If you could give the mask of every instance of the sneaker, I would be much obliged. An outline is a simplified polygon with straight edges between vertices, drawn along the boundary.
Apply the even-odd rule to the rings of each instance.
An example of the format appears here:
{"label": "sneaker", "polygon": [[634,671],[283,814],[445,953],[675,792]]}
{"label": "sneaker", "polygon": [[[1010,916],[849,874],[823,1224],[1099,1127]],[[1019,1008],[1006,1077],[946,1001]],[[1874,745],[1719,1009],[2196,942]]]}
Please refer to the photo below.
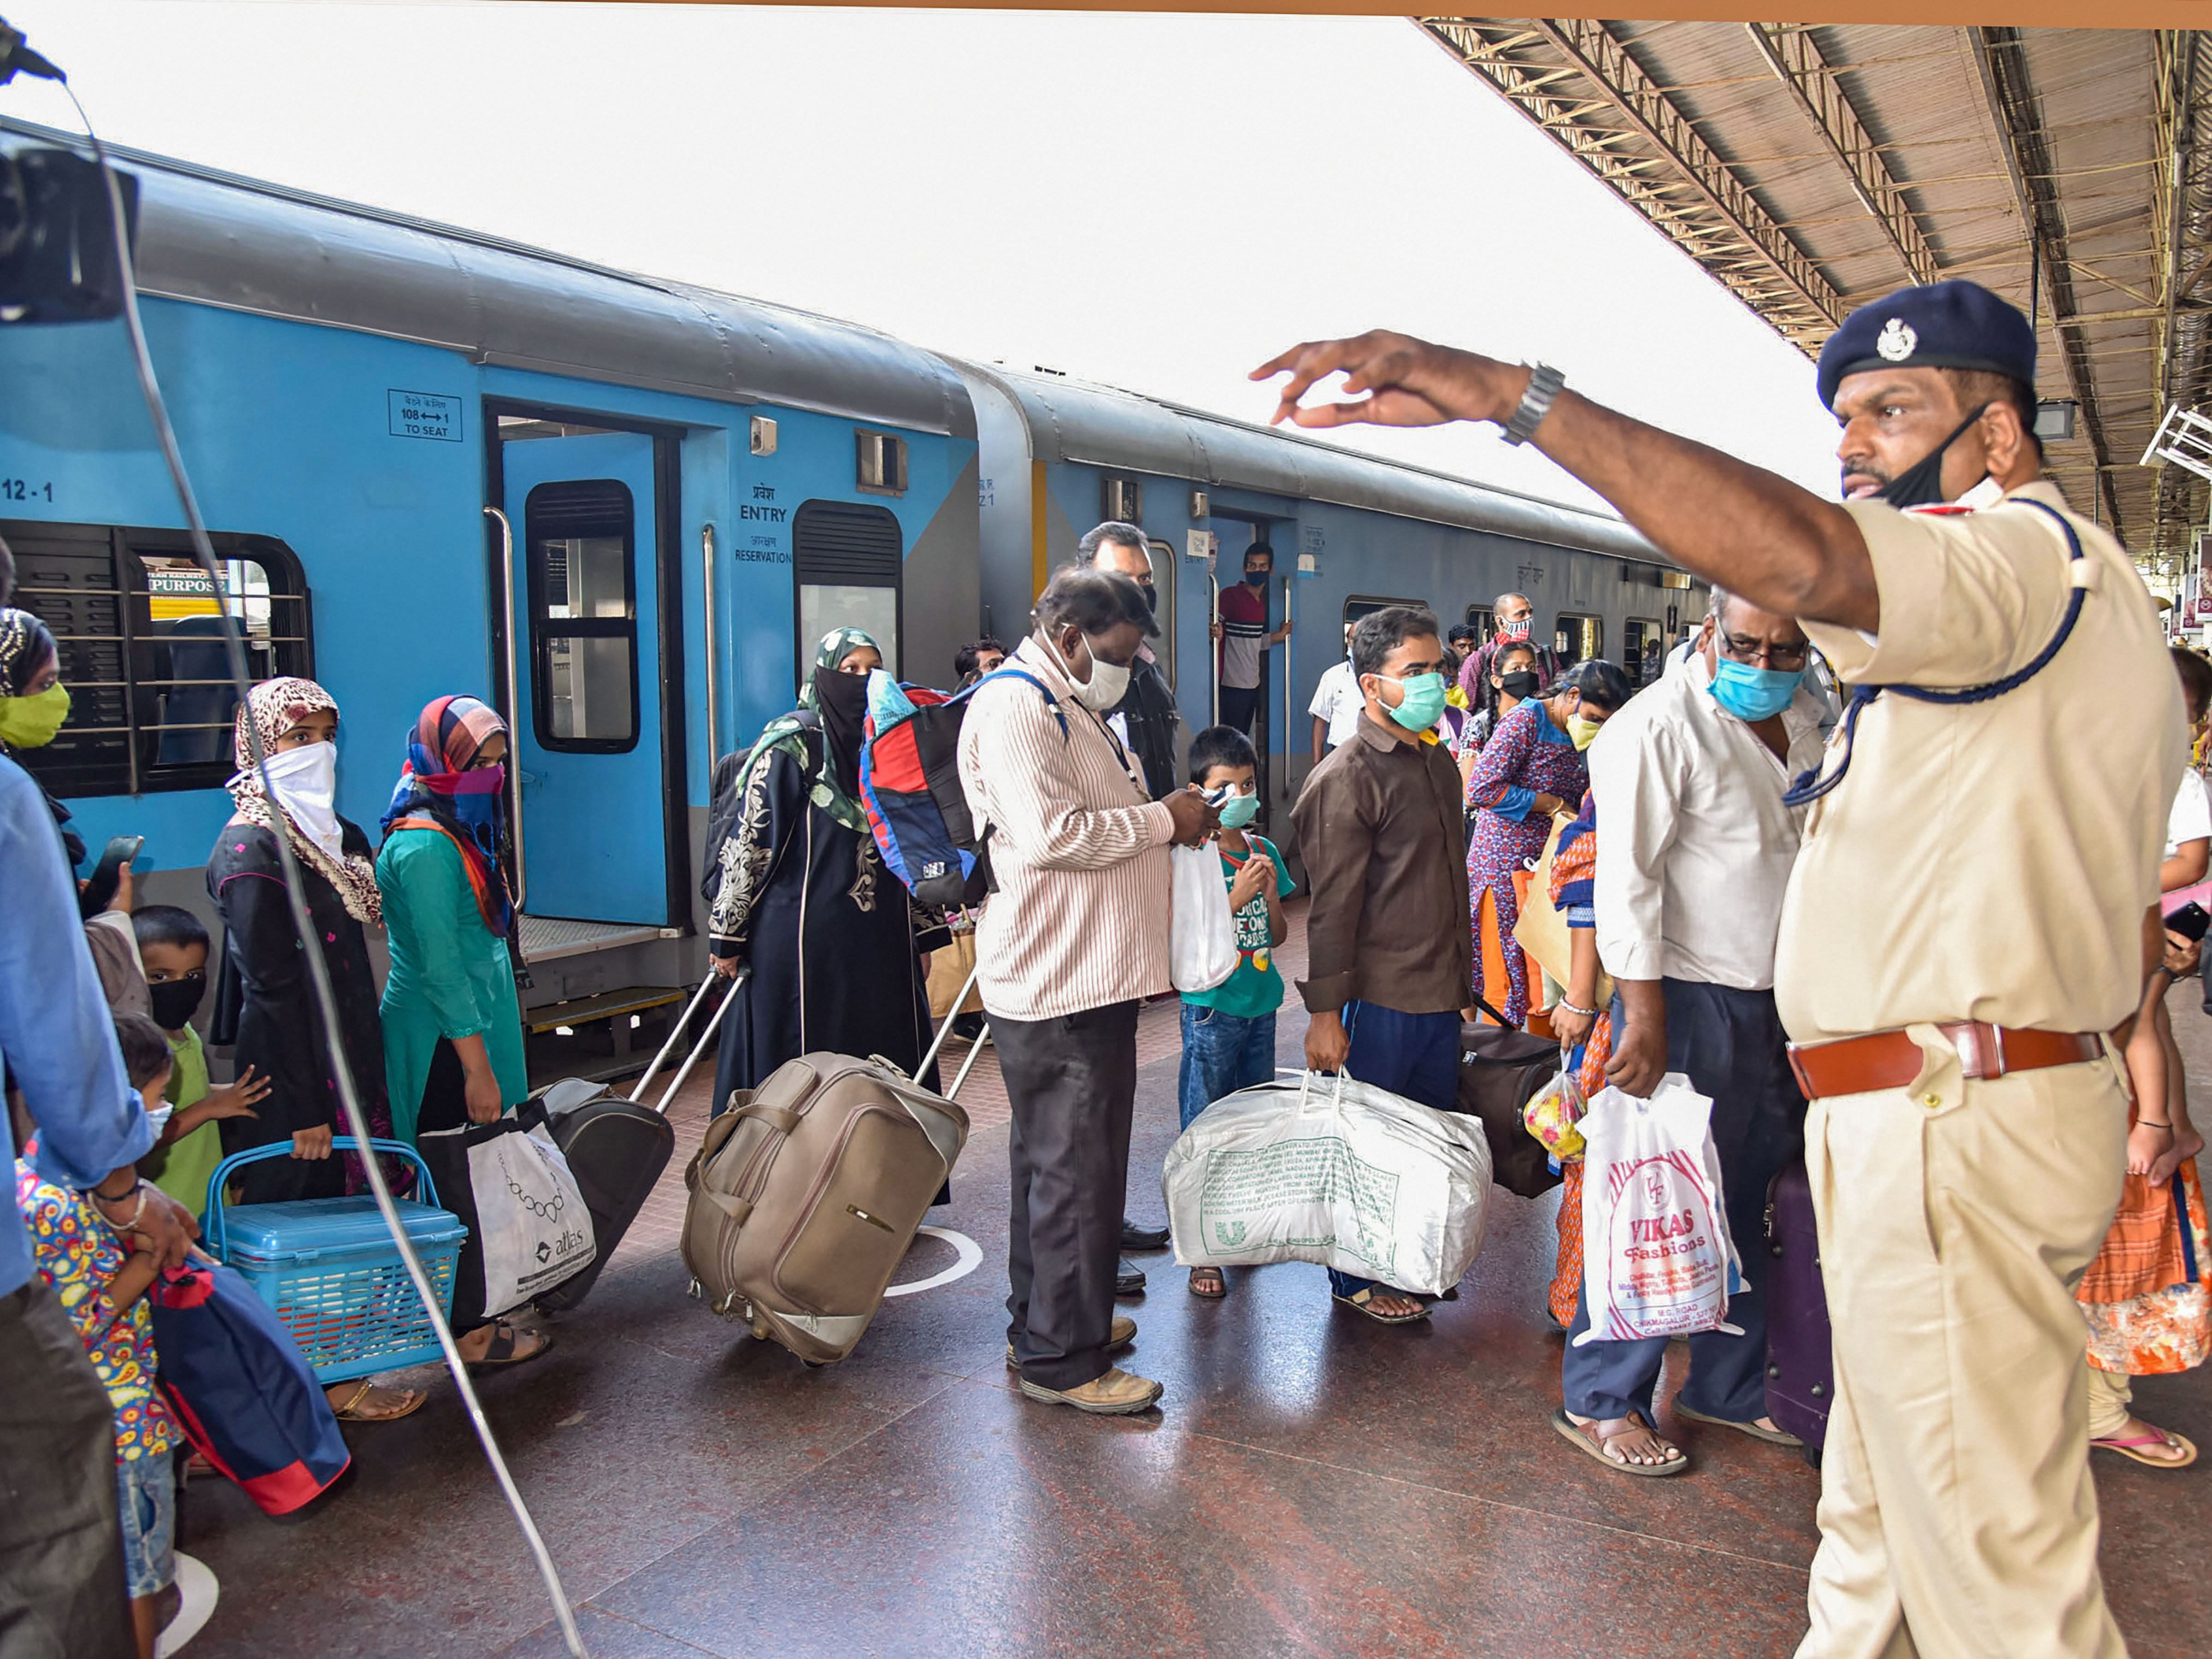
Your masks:
{"label": "sneaker", "polygon": [[[1109,1351],[1125,1346],[1133,1342],[1138,1331],[1135,1321],[1130,1317],[1117,1315],[1113,1319],[1109,1330],[1109,1340],[1107,1345]],[[1013,1344],[1010,1339],[1006,1348],[1006,1363],[1010,1369],[1018,1369],[1019,1363],[1016,1357]]]}
{"label": "sneaker", "polygon": [[1019,1388],[1024,1396],[1046,1403],[1064,1404],[1089,1413],[1109,1415],[1138,1413],[1152,1406],[1164,1393],[1163,1384],[1110,1367],[1106,1372],[1089,1382],[1067,1390],[1054,1390],[1024,1378]]}

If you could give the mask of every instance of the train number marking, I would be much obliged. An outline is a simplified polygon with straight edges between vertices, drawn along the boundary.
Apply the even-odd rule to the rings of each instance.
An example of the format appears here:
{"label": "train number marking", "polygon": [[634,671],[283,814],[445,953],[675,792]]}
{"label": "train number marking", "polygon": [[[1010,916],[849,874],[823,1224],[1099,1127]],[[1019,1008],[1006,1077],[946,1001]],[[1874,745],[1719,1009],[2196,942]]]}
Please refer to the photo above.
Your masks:
{"label": "train number marking", "polygon": [[391,388],[387,392],[388,430],[394,436],[459,442],[463,442],[461,400],[456,397]]}
{"label": "train number marking", "polygon": [[16,502],[39,501],[51,503],[54,498],[52,481],[32,481],[19,478],[0,479],[0,501]]}

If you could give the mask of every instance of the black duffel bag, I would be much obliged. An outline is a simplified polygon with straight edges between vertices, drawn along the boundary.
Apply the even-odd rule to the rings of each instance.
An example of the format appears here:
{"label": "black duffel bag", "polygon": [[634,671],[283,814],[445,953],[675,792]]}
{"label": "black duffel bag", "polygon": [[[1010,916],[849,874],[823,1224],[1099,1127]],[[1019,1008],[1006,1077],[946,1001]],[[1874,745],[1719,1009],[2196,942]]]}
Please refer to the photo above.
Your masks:
{"label": "black duffel bag", "polygon": [[1492,1156],[1493,1182],[1523,1198],[1535,1198],[1561,1182],[1562,1175],[1550,1168],[1549,1150],[1526,1130],[1522,1114],[1526,1103],[1558,1075],[1563,1063],[1558,1041],[1506,1026],[1462,1024],[1455,1111],[1481,1120]]}

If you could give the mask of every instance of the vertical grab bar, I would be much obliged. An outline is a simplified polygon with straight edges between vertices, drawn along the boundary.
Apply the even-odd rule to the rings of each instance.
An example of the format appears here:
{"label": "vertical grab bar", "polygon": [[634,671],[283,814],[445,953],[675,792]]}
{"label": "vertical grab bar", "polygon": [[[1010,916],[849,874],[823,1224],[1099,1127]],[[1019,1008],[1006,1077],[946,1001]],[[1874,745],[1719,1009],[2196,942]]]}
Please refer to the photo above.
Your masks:
{"label": "vertical grab bar", "polygon": [[1215,636],[1214,630],[1221,626],[1218,603],[1220,590],[1217,576],[1209,569],[1210,607],[1208,620],[1209,668],[1212,690],[1210,725],[1220,724],[1219,701],[1220,681],[1219,678],[1223,644]]}
{"label": "vertical grab bar", "polygon": [[[1287,801],[1296,798],[1293,739],[1296,723],[1293,690],[1293,673],[1292,656],[1294,634],[1286,632],[1282,646],[1285,709],[1282,731],[1285,752],[1284,799]],[[1284,580],[1285,602],[1284,615],[1286,630],[1292,622],[1291,609],[1294,578],[1286,576]]]}
{"label": "vertical grab bar", "polygon": [[708,744],[707,767],[710,781],[719,759],[718,619],[716,609],[714,557],[715,541],[714,524],[708,522],[701,526],[704,637],[705,708]]}
{"label": "vertical grab bar", "polygon": [[[483,511],[498,525],[501,540],[505,651],[504,685],[511,733],[518,732],[522,720],[520,706],[515,633],[519,625],[516,608],[514,540],[510,519],[501,509],[486,504]],[[524,909],[526,887],[522,793],[522,768],[517,738],[510,735],[507,776],[510,796],[510,824],[514,869],[514,908],[519,915]]]}

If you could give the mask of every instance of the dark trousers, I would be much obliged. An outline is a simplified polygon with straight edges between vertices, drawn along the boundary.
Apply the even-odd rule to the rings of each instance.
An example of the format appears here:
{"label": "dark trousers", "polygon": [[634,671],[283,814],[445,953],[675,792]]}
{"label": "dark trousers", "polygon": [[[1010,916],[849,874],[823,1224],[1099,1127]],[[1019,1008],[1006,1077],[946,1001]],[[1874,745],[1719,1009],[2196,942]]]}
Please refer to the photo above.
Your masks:
{"label": "dark trousers", "polygon": [[1224,685],[1218,689],[1220,723],[1249,735],[1256,711],[1265,691],[1264,686],[1248,688],[1233,687]]}
{"label": "dark trousers", "polygon": [[[1438,1110],[1453,1110],[1456,1105],[1461,1021],[1459,1012],[1410,1014],[1356,1000],[1346,1005],[1341,1016],[1351,1041],[1344,1068],[1352,1078]],[[1334,1294],[1352,1297],[1377,1283],[1328,1270]]]}
{"label": "dark trousers", "polygon": [[991,1015],[990,1025],[1012,1112],[1009,1334],[1024,1379],[1058,1391],[1079,1387],[1107,1371],[1135,1086],[1138,1002],[1129,1001],[1056,1018],[1026,1022]]}
{"label": "dark trousers", "polygon": [[[1768,1187],[1778,1171],[1802,1154],[1806,1103],[1791,1071],[1772,994],[1669,979],[1663,981],[1669,1070],[1685,1074],[1699,1093],[1712,1098],[1711,1126],[1719,1160],[1728,1225],[1742,1264],[1743,1288],[1729,1303],[1729,1318],[1744,1334],[1706,1331],[1689,1338],[1690,1370],[1680,1398],[1698,1412],[1731,1421],[1750,1421],[1765,1415],[1766,1308],[1764,1217]],[[1596,1341],[1577,1349],[1572,1340],[1591,1323],[1583,1287],[1561,1364],[1565,1408],[1580,1418],[1619,1418],[1639,1412],[1649,1423],[1668,1339]]]}
{"label": "dark trousers", "polygon": [[111,1403],[71,1324],[51,1290],[37,1278],[0,1298],[0,1653],[10,1659],[135,1659],[136,1649],[124,1564],[115,1471],[115,1430]]}

